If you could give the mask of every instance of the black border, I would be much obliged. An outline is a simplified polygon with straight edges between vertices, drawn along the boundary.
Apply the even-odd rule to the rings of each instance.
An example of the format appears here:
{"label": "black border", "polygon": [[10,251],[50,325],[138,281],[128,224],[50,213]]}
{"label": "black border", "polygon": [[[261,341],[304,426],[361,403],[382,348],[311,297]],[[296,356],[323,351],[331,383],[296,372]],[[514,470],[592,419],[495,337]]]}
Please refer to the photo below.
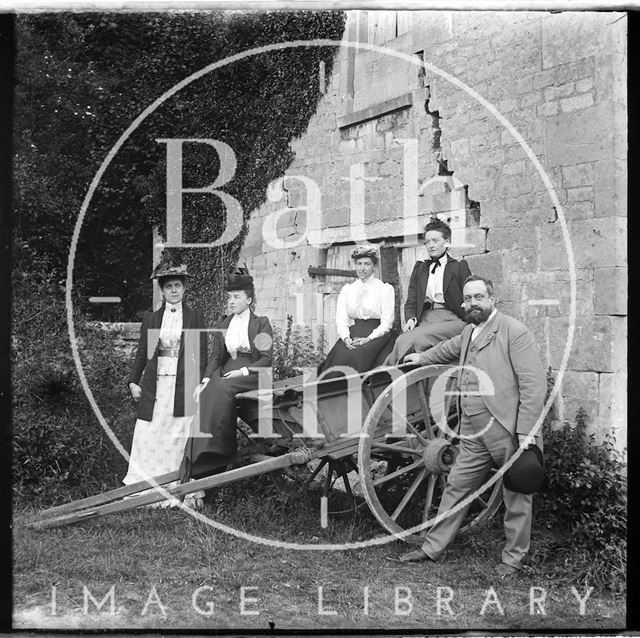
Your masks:
{"label": "black border", "polygon": [[14,87],[15,45],[15,22],[13,14],[0,14],[0,247],[0,286],[8,293],[4,298],[4,311],[1,316],[2,338],[0,342],[0,409],[2,416],[0,431],[0,485],[5,486],[0,503],[0,515],[5,524],[1,527],[0,546],[3,550],[0,556],[0,570],[4,576],[0,580],[0,629],[11,627],[12,603],[12,525],[11,427],[10,338],[11,297],[9,293],[11,284],[11,254],[12,234],[11,211],[12,184],[11,180],[12,170],[13,99]]}

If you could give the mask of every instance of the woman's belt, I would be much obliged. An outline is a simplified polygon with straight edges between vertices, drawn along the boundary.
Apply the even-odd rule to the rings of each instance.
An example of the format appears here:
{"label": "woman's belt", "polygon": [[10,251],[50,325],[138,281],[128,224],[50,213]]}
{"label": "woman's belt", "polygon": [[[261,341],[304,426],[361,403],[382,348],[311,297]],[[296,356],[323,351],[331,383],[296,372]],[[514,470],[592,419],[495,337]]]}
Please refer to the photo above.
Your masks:
{"label": "woman's belt", "polygon": [[249,351],[246,352],[242,351],[238,351],[235,358],[247,359],[251,359],[251,352]]}
{"label": "woman's belt", "polygon": [[365,326],[377,327],[380,323],[380,318],[358,319],[357,318],[352,321],[354,321],[354,325]]}
{"label": "woman's belt", "polygon": [[179,348],[174,348],[176,349],[159,349],[158,352],[158,356],[165,357],[178,357],[179,355]]}

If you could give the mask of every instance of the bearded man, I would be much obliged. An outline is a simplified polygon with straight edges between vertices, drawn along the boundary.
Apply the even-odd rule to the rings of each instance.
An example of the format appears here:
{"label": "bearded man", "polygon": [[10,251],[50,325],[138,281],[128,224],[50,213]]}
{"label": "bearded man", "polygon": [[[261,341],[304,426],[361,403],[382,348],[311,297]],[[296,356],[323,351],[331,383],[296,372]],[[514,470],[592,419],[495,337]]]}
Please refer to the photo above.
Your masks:
{"label": "bearded man", "polygon": [[[542,450],[542,432],[533,430],[542,413],[546,391],[546,375],[532,334],[521,322],[496,310],[493,286],[490,280],[473,275],[465,279],[463,290],[463,306],[468,324],[461,333],[423,352],[408,354],[403,361],[422,365],[443,364],[459,361],[458,389],[460,402],[460,452],[449,474],[438,511],[439,515],[448,512],[482,485],[493,466],[502,467],[519,447],[526,448],[533,442]],[[532,495],[514,492],[504,487],[503,496],[506,509],[504,523],[506,540],[501,563],[496,565],[496,572],[501,578],[517,574],[530,545],[532,514]],[[420,549],[404,554],[399,558],[403,562],[437,560],[454,538],[462,523],[468,506],[444,518],[430,528]]]}

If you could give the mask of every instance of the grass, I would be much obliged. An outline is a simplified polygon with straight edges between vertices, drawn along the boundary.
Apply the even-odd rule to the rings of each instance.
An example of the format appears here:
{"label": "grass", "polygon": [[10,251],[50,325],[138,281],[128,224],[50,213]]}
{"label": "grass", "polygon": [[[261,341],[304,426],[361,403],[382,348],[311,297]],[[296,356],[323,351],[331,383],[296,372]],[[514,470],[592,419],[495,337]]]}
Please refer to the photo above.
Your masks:
{"label": "grass", "polygon": [[[398,542],[350,551],[319,551],[284,549],[252,543],[213,528],[178,510],[139,510],[42,532],[28,530],[23,524],[36,513],[32,506],[20,505],[14,515],[14,627],[19,628],[86,629],[90,628],[227,629],[267,630],[272,622],[279,629],[466,629],[623,628],[625,623],[623,595],[594,589],[586,603],[585,614],[580,616],[578,602],[571,590],[571,564],[553,565],[548,558],[541,568],[531,565],[517,578],[502,582],[491,573],[499,558],[503,539],[499,516],[477,534],[459,538],[438,564],[399,564],[396,557],[409,547]],[[320,493],[315,489],[285,503],[268,480],[256,479],[207,495],[206,514],[218,521],[267,538],[309,543],[338,543],[373,538],[382,530],[366,508],[356,515],[332,518],[326,530],[320,526],[319,507]],[[90,603],[85,614],[83,587],[99,602],[114,587],[114,614],[108,613],[108,601],[100,612]],[[545,613],[530,613],[531,587],[545,588]],[[452,588],[451,612],[437,605],[438,586]],[[259,601],[247,603],[246,611],[259,610],[259,615],[240,614],[241,587],[256,587],[244,594]],[[192,595],[202,586],[196,601],[205,612],[212,600],[214,613],[206,617],[192,607]],[[409,608],[402,602],[396,611],[396,586],[400,599],[412,591],[412,613],[401,615]],[[501,606],[485,603],[491,586]],[[323,611],[336,611],[332,614],[319,614],[319,587],[323,587]],[[56,616],[51,613],[52,587],[56,588]],[[544,536],[534,543],[532,555],[546,542]],[[364,588],[369,587],[368,615],[365,611]],[[577,591],[584,596],[585,585],[577,585]]]}

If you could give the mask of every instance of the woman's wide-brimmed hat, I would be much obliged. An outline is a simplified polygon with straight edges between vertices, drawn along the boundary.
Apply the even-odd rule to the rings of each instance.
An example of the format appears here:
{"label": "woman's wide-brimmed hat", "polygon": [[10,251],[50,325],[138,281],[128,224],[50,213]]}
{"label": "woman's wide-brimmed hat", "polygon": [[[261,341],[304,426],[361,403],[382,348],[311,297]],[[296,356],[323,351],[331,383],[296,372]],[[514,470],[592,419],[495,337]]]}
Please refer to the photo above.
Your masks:
{"label": "woman's wide-brimmed hat", "polygon": [[228,275],[226,285],[226,290],[229,291],[245,290],[253,287],[253,278],[249,273],[247,268],[239,267],[236,270]]}
{"label": "woman's wide-brimmed hat", "polygon": [[356,247],[351,254],[351,258],[355,261],[361,258],[370,258],[376,263],[379,258],[379,252],[377,247],[371,244],[363,244]]}
{"label": "woman's wide-brimmed hat", "polygon": [[161,261],[154,269],[149,279],[156,279],[162,277],[174,276],[177,277],[191,277],[188,271],[187,265],[176,261],[172,257],[168,257],[161,260]]}

